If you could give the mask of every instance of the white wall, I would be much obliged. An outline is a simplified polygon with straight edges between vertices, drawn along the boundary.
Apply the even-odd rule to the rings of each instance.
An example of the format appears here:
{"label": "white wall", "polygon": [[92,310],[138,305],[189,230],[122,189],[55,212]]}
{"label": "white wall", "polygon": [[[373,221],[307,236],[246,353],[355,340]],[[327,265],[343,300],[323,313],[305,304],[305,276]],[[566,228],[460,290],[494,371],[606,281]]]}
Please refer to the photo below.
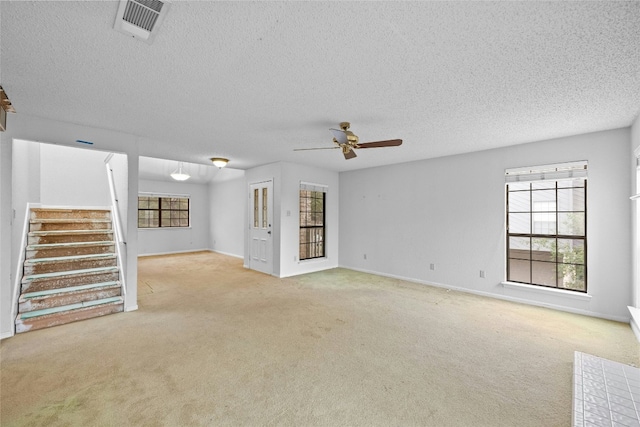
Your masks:
{"label": "white wall", "polygon": [[139,180],[139,192],[146,192],[183,195],[189,195],[191,215],[189,228],[174,228],[138,229],[138,255],[161,254],[205,250],[209,250],[209,238],[210,230],[209,226],[210,208],[208,184],[194,184],[186,182],[178,182]]}
{"label": "white wall", "polygon": [[210,211],[209,224],[210,230],[209,245],[214,251],[233,256],[244,258],[245,224],[245,215],[247,208],[245,177],[244,171],[225,168],[220,170],[215,182],[209,183],[209,197]]}
{"label": "white wall", "polygon": [[110,200],[109,185],[104,160],[109,153],[100,151],[47,144],[41,144],[40,151],[40,165],[41,169],[40,176],[40,202],[44,205],[73,206],[110,206]]}
{"label": "white wall", "polygon": [[[632,245],[633,284],[632,299],[632,306],[640,308],[640,204],[640,199],[632,202],[631,201],[632,213],[633,236]],[[633,154],[631,157],[631,186],[632,184],[631,194],[640,194],[640,179],[638,163],[640,158],[640,116],[638,116],[633,123],[631,129],[631,150]]]}
{"label": "white wall", "polygon": [[[290,163],[282,163],[281,203],[280,207],[281,223],[280,268],[280,278],[338,267],[339,254],[339,176],[337,172]],[[299,210],[300,181],[327,186],[325,213],[325,258],[299,261],[299,229],[300,225]]]}
{"label": "white wall", "polygon": [[[629,198],[631,191],[629,163],[630,130],[626,128],[473,153],[350,172],[340,173],[340,265],[346,267],[489,295],[624,321],[630,319],[626,306],[631,302],[631,229]],[[567,298],[552,292],[538,292],[502,287],[505,277],[505,200],[504,169],[514,167],[547,164],[587,159],[589,166],[587,213],[588,265],[588,292],[590,300]],[[479,278],[480,269],[485,271],[485,278]],[[435,270],[429,270],[430,263],[435,263]]]}
{"label": "white wall", "polygon": [[12,273],[11,269],[12,265],[11,261],[12,239],[12,211],[11,202],[12,194],[11,190],[12,158],[12,144],[11,140],[4,132],[0,132],[0,339],[11,336],[13,332],[12,320],[9,314],[11,310],[12,302]]}

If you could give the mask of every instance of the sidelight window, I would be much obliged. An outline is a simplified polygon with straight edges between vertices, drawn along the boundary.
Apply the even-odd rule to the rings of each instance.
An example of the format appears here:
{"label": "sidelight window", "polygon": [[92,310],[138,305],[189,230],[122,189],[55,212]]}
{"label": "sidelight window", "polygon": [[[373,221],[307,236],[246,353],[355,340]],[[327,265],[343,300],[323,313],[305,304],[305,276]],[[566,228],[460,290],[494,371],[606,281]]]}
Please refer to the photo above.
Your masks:
{"label": "sidelight window", "polygon": [[316,184],[309,184],[301,183],[299,200],[300,214],[299,247],[299,260],[319,258],[325,257],[326,241],[326,231],[325,226],[326,214],[326,187]]}

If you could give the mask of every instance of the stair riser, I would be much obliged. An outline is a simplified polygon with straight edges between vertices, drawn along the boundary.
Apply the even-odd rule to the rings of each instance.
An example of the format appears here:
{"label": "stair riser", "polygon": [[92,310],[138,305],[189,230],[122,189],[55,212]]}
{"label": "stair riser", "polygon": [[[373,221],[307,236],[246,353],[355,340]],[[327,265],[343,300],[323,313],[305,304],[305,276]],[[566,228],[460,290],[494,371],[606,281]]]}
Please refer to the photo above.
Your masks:
{"label": "stair riser", "polygon": [[123,311],[123,303],[118,304],[111,304],[104,306],[91,307],[43,316],[36,318],[21,320],[16,321],[16,333],[19,333],[56,326],[73,322],[110,314]]}
{"label": "stair riser", "polygon": [[98,230],[111,229],[111,223],[107,222],[77,222],[49,223],[45,223],[35,222],[30,224],[30,231],[45,231],[68,230]]}
{"label": "stair riser", "polygon": [[19,304],[19,313],[23,313],[38,310],[68,305],[78,303],[97,300],[121,295],[121,290],[119,286],[96,290],[90,290],[80,291],[59,295],[53,295],[45,297],[30,298],[27,300]]}
{"label": "stair riser", "polygon": [[22,284],[21,293],[34,292],[53,289],[61,289],[66,287],[97,283],[113,281],[119,281],[119,272],[114,272],[69,276],[58,278],[48,278],[36,279]]}
{"label": "stair riser", "polygon": [[113,266],[117,266],[117,260],[114,258],[100,259],[74,260],[50,262],[31,264],[25,263],[24,268],[24,276],[29,275],[56,272],[76,270]]}
{"label": "stair riser", "polygon": [[90,242],[97,241],[108,241],[113,240],[113,233],[107,233],[96,231],[95,233],[81,234],[77,235],[71,234],[49,235],[28,235],[28,245],[37,244],[64,243]]}
{"label": "stair riser", "polygon": [[67,247],[63,248],[51,248],[32,250],[26,250],[26,259],[43,258],[58,257],[78,255],[100,254],[113,253],[115,252],[115,245],[102,245],[98,246]]}
{"label": "stair riser", "polygon": [[98,210],[64,210],[42,209],[31,209],[30,219],[110,219],[111,215],[110,211]]}

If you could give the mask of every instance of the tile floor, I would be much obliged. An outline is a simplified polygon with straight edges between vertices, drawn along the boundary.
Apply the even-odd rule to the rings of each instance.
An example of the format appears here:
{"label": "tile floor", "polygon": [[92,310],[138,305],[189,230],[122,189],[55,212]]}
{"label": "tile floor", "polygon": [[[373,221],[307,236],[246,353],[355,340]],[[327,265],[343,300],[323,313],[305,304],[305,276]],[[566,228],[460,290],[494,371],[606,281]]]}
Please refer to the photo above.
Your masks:
{"label": "tile floor", "polygon": [[640,368],[627,365],[579,352],[574,352],[574,363],[573,414],[573,427],[589,427],[640,427]]}

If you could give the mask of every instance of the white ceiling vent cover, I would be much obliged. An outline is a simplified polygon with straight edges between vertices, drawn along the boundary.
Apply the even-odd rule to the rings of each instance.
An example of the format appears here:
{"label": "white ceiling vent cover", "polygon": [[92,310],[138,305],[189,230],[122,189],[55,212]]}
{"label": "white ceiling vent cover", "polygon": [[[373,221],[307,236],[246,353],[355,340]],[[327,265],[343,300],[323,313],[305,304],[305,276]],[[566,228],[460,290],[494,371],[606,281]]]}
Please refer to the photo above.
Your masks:
{"label": "white ceiling vent cover", "polygon": [[118,11],[114,25],[114,29],[123,33],[139,39],[151,44],[157,32],[159,27],[170,7],[170,3],[166,1],[154,0],[120,0]]}

